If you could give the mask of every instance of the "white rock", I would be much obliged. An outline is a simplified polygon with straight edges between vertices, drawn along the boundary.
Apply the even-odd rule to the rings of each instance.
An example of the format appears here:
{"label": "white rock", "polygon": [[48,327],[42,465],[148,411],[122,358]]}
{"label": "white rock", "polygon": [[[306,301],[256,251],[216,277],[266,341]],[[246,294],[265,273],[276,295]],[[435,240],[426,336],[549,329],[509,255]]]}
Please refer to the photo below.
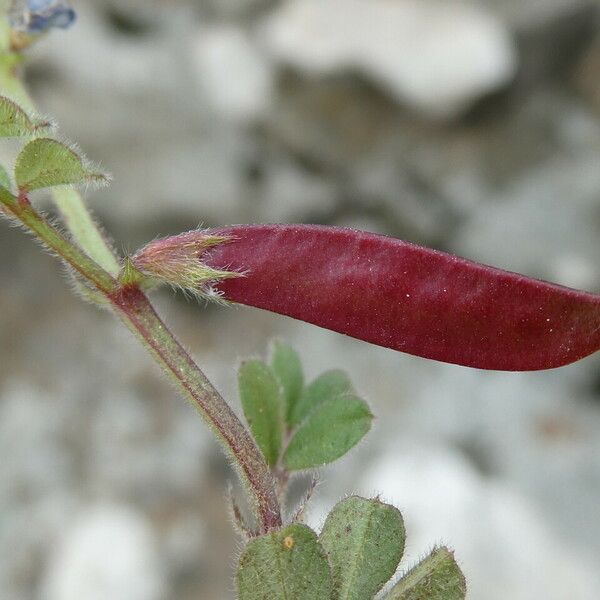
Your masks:
{"label": "white rock", "polygon": [[266,113],[270,105],[272,90],[272,70],[249,36],[240,28],[229,25],[224,25],[200,30],[193,46],[194,61],[201,91],[212,109],[223,117],[237,121],[248,121],[259,117]]}
{"label": "white rock", "polygon": [[597,155],[591,154],[574,157],[555,157],[528,171],[509,186],[470,212],[456,236],[453,252],[498,267],[548,279],[569,286],[595,290],[599,285],[598,268],[600,253],[597,224],[594,218],[598,205],[597,191],[600,185]]}
{"label": "white rock", "polygon": [[139,514],[127,508],[115,506],[102,506],[90,510],[82,515],[65,534],[51,560],[43,586],[42,597],[51,600],[158,600],[166,597],[165,586],[165,577],[157,551],[154,537],[149,525]]}
{"label": "white rock", "polygon": [[443,118],[453,117],[465,110],[474,100],[506,83],[516,71],[516,56],[513,42],[503,24],[480,8],[461,2],[432,0],[290,0],[266,22],[265,42],[276,59],[310,74],[326,75],[347,71],[357,71],[382,87],[399,101],[408,103],[429,116]]}
{"label": "white rock", "polygon": [[259,208],[262,219],[270,222],[302,221],[306,214],[319,214],[334,210],[336,199],[337,191],[334,185],[316,175],[305,172],[291,161],[283,157],[273,157],[268,163],[264,185],[259,189]]}
{"label": "white rock", "polygon": [[509,486],[496,480],[482,478],[465,459],[448,448],[405,443],[397,445],[374,465],[362,482],[365,490],[381,492],[382,499],[391,501],[402,510],[407,530],[407,546],[403,564],[405,568],[419,559],[436,544],[445,543],[452,547],[469,583],[469,600],[536,600],[541,597],[550,600],[595,600],[600,582],[591,563],[567,546],[548,523],[544,521],[538,508]]}

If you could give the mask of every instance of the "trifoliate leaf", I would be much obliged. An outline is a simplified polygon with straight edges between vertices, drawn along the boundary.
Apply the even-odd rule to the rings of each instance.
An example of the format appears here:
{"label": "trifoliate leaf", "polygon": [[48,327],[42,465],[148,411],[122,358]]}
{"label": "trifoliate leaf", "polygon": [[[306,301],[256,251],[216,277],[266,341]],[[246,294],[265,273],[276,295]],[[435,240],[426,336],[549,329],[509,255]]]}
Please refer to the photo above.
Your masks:
{"label": "trifoliate leaf", "polygon": [[274,371],[283,386],[285,402],[285,416],[288,423],[294,406],[298,399],[302,391],[303,385],[303,373],[300,360],[296,352],[289,346],[277,340],[273,345],[271,364]]}
{"label": "trifoliate leaf", "polygon": [[332,583],[330,569],[325,553],[318,541],[316,534],[307,526],[300,524],[293,524],[280,531],[253,539],[247,545],[240,558],[236,579],[239,600],[330,600],[332,596]]}
{"label": "trifoliate leaf", "polygon": [[4,96],[0,96],[0,137],[25,137],[44,129],[50,127],[50,123],[47,121],[31,119],[27,113],[17,104]]}
{"label": "trifoliate leaf", "polygon": [[436,549],[427,557],[407,573],[390,591],[385,600],[464,600],[466,593],[466,585],[464,577],[452,554],[447,548],[441,547]]}
{"label": "trifoliate leaf", "polygon": [[15,167],[15,179],[19,189],[26,191],[68,184],[97,183],[104,183],[108,179],[105,175],[91,171],[79,155],[65,145],[55,140],[48,138],[38,138],[28,143],[22,150],[17,159]]}
{"label": "trifoliate leaf", "polygon": [[327,554],[331,566],[334,585],[334,596],[336,600],[371,600],[395,572],[403,553],[405,542],[405,531],[402,517],[398,509],[377,500],[369,500],[354,496],[346,499],[336,505],[328,516],[320,536],[320,541]]}
{"label": "trifoliate leaf", "polygon": [[353,395],[344,395],[326,401],[319,405],[302,424],[295,433],[286,450],[283,458],[286,468],[290,470],[300,470],[316,467],[333,461],[342,456],[355,445],[369,431],[373,417],[365,401]]}
{"label": "trifoliate leaf", "polygon": [[269,465],[275,465],[279,456],[282,440],[283,418],[283,399],[282,388],[271,367],[259,360],[251,360],[242,364],[238,372],[238,381],[240,397],[245,416],[255,439]]}
{"label": "trifoliate leaf", "polygon": [[292,426],[300,424],[318,405],[327,400],[343,394],[353,392],[353,386],[348,376],[344,371],[338,370],[332,370],[324,373],[318,377],[306,387],[303,390],[297,402],[293,405],[289,421]]}

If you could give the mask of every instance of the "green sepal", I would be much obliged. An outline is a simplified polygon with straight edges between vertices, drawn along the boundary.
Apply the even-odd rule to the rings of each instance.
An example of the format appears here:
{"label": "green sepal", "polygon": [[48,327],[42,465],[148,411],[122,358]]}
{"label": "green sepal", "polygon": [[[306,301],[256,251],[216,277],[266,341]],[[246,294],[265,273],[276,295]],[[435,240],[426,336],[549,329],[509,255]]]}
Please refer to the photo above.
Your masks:
{"label": "green sepal", "polygon": [[276,465],[281,449],[283,425],[283,394],[281,385],[270,366],[258,360],[250,360],[241,365],[238,372],[238,383],[241,402],[245,416],[254,437],[265,458],[266,462],[271,466]]}
{"label": "green sepal", "polygon": [[274,341],[271,356],[271,365],[276,375],[279,379],[284,390],[285,410],[285,419],[289,426],[290,419],[293,409],[301,394],[304,380],[302,366],[298,355],[290,346],[278,341]]}
{"label": "green sepal", "polygon": [[32,119],[18,104],[6,97],[0,95],[0,137],[25,137],[39,132],[50,127],[51,123],[47,121]]}
{"label": "green sepal", "polygon": [[327,554],[332,571],[335,600],[371,600],[384,585],[394,574],[403,554],[405,542],[405,529],[400,511],[391,505],[385,504],[376,499],[370,500],[354,496],[342,501],[335,506],[328,516],[320,536],[320,541]]}
{"label": "green sepal", "polygon": [[325,552],[319,542],[316,535],[308,526],[296,523],[276,532],[253,539],[246,546],[240,558],[236,578],[236,583],[239,600],[332,600],[332,581],[330,569]]}
{"label": "green sepal", "polygon": [[123,264],[119,273],[118,278],[119,283],[124,286],[132,285],[143,286],[146,282],[148,278],[143,275],[134,265],[130,257],[126,256],[123,260]]}
{"label": "green sepal", "polygon": [[331,370],[322,374],[304,388],[297,401],[293,406],[291,412],[289,419],[289,425],[294,426],[299,425],[312,411],[323,402],[327,400],[343,394],[354,392],[352,384],[347,374],[341,370]]}
{"label": "green sepal", "polygon": [[369,431],[373,417],[366,402],[356,396],[349,394],[324,401],[314,410],[298,429],[292,438],[284,454],[283,461],[288,470],[300,470],[316,467],[333,461],[345,454]]}
{"label": "green sepal", "polygon": [[466,595],[466,584],[464,576],[457,564],[451,551],[444,547],[440,547],[435,550],[406,574],[390,591],[385,600],[464,600]]}
{"label": "green sepal", "polygon": [[78,154],[64,144],[49,138],[37,138],[26,144],[17,157],[15,168],[15,180],[19,189],[27,192],[32,190],[70,184],[105,183],[109,180],[106,175],[92,171]]}

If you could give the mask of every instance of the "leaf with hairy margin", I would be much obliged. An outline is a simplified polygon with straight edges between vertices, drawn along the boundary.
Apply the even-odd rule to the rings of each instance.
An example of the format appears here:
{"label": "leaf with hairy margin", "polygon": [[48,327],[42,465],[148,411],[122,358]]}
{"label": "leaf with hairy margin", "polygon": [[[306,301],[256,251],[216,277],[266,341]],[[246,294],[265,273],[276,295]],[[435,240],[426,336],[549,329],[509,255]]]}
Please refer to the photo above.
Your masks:
{"label": "leaf with hairy margin", "polygon": [[26,137],[50,127],[50,123],[47,121],[33,119],[16,103],[12,100],[4,96],[0,96],[0,137]]}
{"label": "leaf with hairy margin", "polygon": [[414,567],[394,586],[384,600],[464,600],[466,595],[466,581],[454,558],[453,553],[443,546],[432,551],[432,553]]}
{"label": "leaf with hairy margin", "polygon": [[325,552],[318,541],[317,536],[307,525],[293,524],[279,531],[252,539],[245,548],[240,558],[236,578],[236,582],[239,600],[332,600],[332,582],[330,569]]}
{"label": "leaf with hairy margin", "polygon": [[336,600],[371,600],[375,595],[393,575],[402,557],[405,543],[405,529],[400,511],[391,505],[385,504],[376,499],[367,499],[356,496],[352,496],[338,503],[329,514],[320,536],[320,541],[327,554],[332,570]]}
{"label": "leaf with hairy margin", "polygon": [[17,158],[14,173],[17,185],[20,190],[29,191],[37,189],[70,184],[99,183],[105,183],[109,180],[107,176],[93,171],[86,165],[81,157],[69,147],[55,140],[48,138],[37,138],[27,144],[21,151]]}

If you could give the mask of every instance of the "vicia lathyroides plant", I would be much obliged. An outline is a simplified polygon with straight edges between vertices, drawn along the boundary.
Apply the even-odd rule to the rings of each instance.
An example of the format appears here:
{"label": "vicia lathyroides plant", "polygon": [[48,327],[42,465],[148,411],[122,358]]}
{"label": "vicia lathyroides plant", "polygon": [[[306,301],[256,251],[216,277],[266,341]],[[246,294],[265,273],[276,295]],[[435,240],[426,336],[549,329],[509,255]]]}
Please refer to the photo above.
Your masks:
{"label": "vicia lathyroides plant", "polygon": [[[510,273],[384,236],[349,229],[311,225],[239,225],[192,231],[151,242],[129,257],[119,257],[89,214],[76,186],[107,183],[108,177],[83,158],[79,151],[54,137],[52,122],[39,116],[17,74],[23,51],[51,29],[69,27],[76,17],[73,8],[62,0],[29,0],[5,4],[0,22],[0,136],[22,141],[12,170],[0,168],[0,215],[26,229],[65,264],[84,298],[109,309],[129,328],[183,395],[200,413],[232,462],[248,496],[251,514],[246,517],[230,497],[233,520],[244,541],[234,580],[239,600],[372,600],[388,583],[386,600],[463,600],[467,584],[450,550],[440,545],[392,584],[405,547],[405,527],[399,510],[377,499],[348,496],[333,508],[319,534],[302,522],[303,507],[285,519],[283,509],[290,477],[297,471],[312,471],[343,456],[368,433],[374,415],[345,372],[333,369],[306,383],[298,354],[283,342],[273,343],[267,359],[242,362],[238,374],[239,393],[246,424],[239,419],[155,311],[147,295],[154,287],[166,284],[223,303],[241,303],[293,317],[374,344],[431,359],[482,369],[519,371],[555,368],[583,358],[600,350],[600,296]],[[31,192],[49,188],[64,227],[48,220],[32,203]]]}

